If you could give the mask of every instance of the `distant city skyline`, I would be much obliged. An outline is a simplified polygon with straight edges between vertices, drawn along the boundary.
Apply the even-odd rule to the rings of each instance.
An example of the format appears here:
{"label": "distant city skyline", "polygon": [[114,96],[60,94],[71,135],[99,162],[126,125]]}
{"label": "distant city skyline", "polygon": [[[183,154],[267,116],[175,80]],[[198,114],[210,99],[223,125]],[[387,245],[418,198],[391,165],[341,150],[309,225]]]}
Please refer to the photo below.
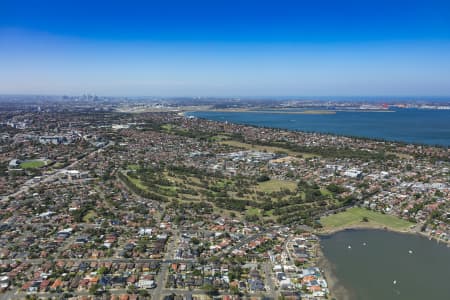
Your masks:
{"label": "distant city skyline", "polygon": [[92,1],[7,1],[0,3],[0,94],[56,94],[79,95],[84,93],[113,96],[304,96],[381,96],[450,96],[450,4],[446,1],[209,1],[128,1],[124,2]]}

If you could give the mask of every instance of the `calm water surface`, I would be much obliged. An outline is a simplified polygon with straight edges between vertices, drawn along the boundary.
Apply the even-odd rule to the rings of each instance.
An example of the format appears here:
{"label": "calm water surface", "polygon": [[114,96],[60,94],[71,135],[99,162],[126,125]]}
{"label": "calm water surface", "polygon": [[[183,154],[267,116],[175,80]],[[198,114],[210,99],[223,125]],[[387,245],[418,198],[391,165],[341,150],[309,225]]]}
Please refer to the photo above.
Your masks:
{"label": "calm water surface", "polygon": [[324,255],[330,264],[333,275],[338,278],[338,283],[343,285],[350,293],[350,300],[399,300],[450,299],[450,248],[444,245],[417,235],[402,234],[380,230],[346,230],[322,238],[322,246]]}
{"label": "calm water surface", "polygon": [[285,114],[265,112],[197,112],[190,113],[190,115],[213,120],[252,125],[305,131],[337,134],[382,139],[412,143],[419,143],[433,145],[450,146],[450,110],[429,110],[407,109],[400,109],[393,112],[338,112],[334,114]]}

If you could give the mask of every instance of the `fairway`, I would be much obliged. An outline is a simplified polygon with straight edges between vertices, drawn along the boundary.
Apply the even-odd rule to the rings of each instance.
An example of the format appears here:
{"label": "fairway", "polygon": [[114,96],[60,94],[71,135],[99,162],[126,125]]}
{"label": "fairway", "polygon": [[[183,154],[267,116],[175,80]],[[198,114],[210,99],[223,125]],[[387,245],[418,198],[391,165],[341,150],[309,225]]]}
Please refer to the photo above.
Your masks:
{"label": "fairway", "polygon": [[21,163],[20,166],[23,169],[34,169],[42,167],[46,165],[45,161],[41,160],[29,160],[31,161],[26,161]]}
{"label": "fairway", "polygon": [[140,179],[135,178],[128,176],[126,177],[135,185],[140,189],[145,190],[143,191],[148,191],[148,188],[144,185]]}
{"label": "fairway", "polygon": [[132,165],[128,165],[128,169],[130,170],[137,171],[139,168],[140,167],[136,164],[130,164]]}
{"label": "fairway", "polygon": [[287,149],[280,147],[270,146],[254,145],[237,141],[233,140],[223,140],[219,142],[222,144],[231,146],[241,148],[248,150],[259,151],[263,152],[282,153],[286,153],[287,155],[294,156],[301,156],[305,158],[309,158],[317,156],[319,155],[317,155],[309,153],[305,153],[297,152]]}
{"label": "fairway", "polygon": [[[405,230],[409,228],[413,223],[403,220],[394,216],[382,214],[377,212],[372,211],[362,208],[353,207],[353,208],[348,209],[344,212],[320,218],[320,221],[324,228],[329,230],[335,229],[356,227],[360,226],[375,227],[385,227],[397,230]],[[362,222],[362,220],[365,216],[368,220],[368,222]]]}
{"label": "fairway", "polygon": [[269,193],[275,192],[279,191],[283,189],[287,189],[291,191],[295,191],[297,187],[297,183],[293,181],[280,180],[276,179],[272,179],[267,181],[258,183],[257,188],[257,190],[262,192]]}
{"label": "fairway", "polygon": [[96,217],[97,217],[97,213],[93,210],[91,210],[84,216],[83,217],[83,222],[88,223],[89,223],[93,222]]}
{"label": "fairway", "polygon": [[246,211],[246,215],[253,216],[260,216],[261,214],[261,210],[257,208],[252,207],[248,207]]}

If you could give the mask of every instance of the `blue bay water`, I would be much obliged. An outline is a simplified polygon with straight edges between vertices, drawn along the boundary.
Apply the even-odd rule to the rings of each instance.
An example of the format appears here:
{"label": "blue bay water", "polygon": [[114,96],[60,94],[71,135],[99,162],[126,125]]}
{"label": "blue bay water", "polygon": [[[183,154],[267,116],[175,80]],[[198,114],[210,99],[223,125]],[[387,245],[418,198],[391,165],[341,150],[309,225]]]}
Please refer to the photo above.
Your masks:
{"label": "blue bay water", "polygon": [[422,144],[446,146],[450,146],[450,110],[430,110],[408,109],[399,109],[392,112],[373,112],[339,111],[334,114],[302,114],[259,112],[214,112],[210,111],[192,112],[188,115],[219,121],[226,121],[234,123],[312,132],[329,133],[340,135],[354,136]]}
{"label": "blue bay water", "polygon": [[404,234],[380,230],[345,230],[322,238],[321,243],[324,255],[329,263],[331,272],[338,279],[337,284],[345,288],[347,297],[338,297],[338,299],[361,300],[431,300],[450,299],[450,286],[448,282],[450,275],[450,249],[443,244],[417,235]]}

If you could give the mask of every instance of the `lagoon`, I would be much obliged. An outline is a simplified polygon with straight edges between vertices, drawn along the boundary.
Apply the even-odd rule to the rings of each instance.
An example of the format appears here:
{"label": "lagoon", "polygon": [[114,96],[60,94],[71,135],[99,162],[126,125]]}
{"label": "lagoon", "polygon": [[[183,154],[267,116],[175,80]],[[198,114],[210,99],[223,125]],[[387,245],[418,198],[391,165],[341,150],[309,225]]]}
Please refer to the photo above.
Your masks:
{"label": "lagoon", "polygon": [[412,300],[435,299],[450,299],[450,249],[445,245],[418,235],[397,233],[383,230],[361,229],[353,229],[338,232],[321,238],[322,251],[327,262],[327,267],[335,281],[335,289],[339,292],[335,296],[337,300]]}

